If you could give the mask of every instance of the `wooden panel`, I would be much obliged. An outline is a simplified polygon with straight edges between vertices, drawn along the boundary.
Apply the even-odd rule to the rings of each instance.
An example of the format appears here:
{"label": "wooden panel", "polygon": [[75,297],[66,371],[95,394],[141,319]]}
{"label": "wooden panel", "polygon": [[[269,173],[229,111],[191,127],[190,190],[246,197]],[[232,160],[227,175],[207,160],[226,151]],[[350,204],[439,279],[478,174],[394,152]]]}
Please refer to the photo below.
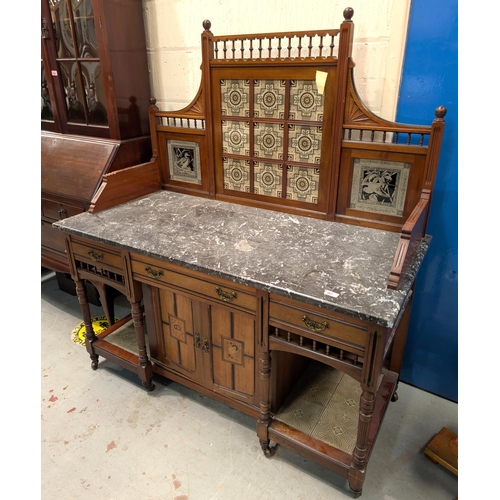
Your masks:
{"label": "wooden panel", "polygon": [[254,347],[255,343],[254,339],[255,335],[255,321],[253,317],[236,313],[233,316],[233,340],[241,342],[243,353],[241,364],[234,364],[234,386],[236,391],[246,394],[253,395],[255,391],[254,373],[255,360]]}
{"label": "wooden panel", "polygon": [[212,307],[211,310],[212,351],[213,371],[214,383],[222,387],[232,389],[233,384],[232,369],[232,364],[224,359],[224,348],[228,346],[223,346],[224,342],[223,338],[230,338],[232,333],[231,316],[231,312],[228,308]]}
{"label": "wooden panel", "polygon": [[[183,289],[190,293],[195,293],[219,302],[241,307],[252,311],[256,311],[256,302],[255,291],[252,287],[237,286],[230,282],[216,279],[212,282],[193,277],[189,274],[187,270],[182,269],[182,273],[171,271],[163,262],[140,257],[140,260],[132,254],[132,269],[134,278],[152,285],[157,286],[162,284],[174,286],[178,288]],[[213,278],[205,275],[210,280]]]}
{"label": "wooden panel", "polygon": [[180,365],[189,370],[194,372],[196,369],[196,363],[194,353],[193,306],[192,301],[188,298],[179,294],[174,294],[176,305],[176,311],[175,316],[171,313],[169,314],[170,336],[177,341],[177,345],[179,350],[180,360]]}
{"label": "wooden panel", "polygon": [[[398,152],[350,148],[344,147],[342,153],[336,220],[363,226],[377,227],[392,231],[399,231],[419,200],[423,182],[426,148],[421,148],[420,154],[407,154]],[[351,200],[351,193],[353,189],[362,193],[367,200],[360,202],[358,198]],[[363,177],[363,172],[369,172],[369,176]],[[377,221],[379,226],[373,226]]]}
{"label": "wooden panel", "polygon": [[187,297],[167,290],[160,290],[160,301],[162,328],[159,330],[163,336],[159,341],[159,360],[167,365],[175,364],[177,369],[181,371],[187,371],[190,378],[196,379],[195,373],[197,368],[197,361],[195,353],[194,340],[193,315],[198,306]]}
{"label": "wooden panel", "polygon": [[252,316],[232,310],[226,307],[218,306],[211,306],[213,366],[214,383],[222,388],[228,389],[249,396],[253,396],[255,392],[255,352],[254,348],[255,336],[255,320]]}
{"label": "wooden panel", "polygon": [[91,213],[96,213],[111,207],[157,191],[160,187],[159,171],[157,162],[155,160],[150,162],[109,173],[103,176],[103,181],[92,200],[91,204],[88,211]]}
{"label": "wooden panel", "polygon": [[303,331],[306,334],[312,331],[307,328],[307,323],[314,322],[319,324],[318,329],[315,333],[357,346],[361,347],[365,346],[367,339],[367,334],[366,329],[333,319],[326,311],[319,313],[313,309],[304,309],[302,304],[297,303],[297,307],[293,305],[286,305],[271,301],[270,304],[270,325],[277,326],[286,329],[288,325]]}
{"label": "wooden panel", "polygon": [[164,290],[160,290],[161,325],[158,331],[161,336],[158,340],[159,347],[158,352],[158,359],[163,362],[171,361],[176,364],[180,364],[180,356],[177,347],[177,341],[170,336],[169,311],[175,311],[174,293]]}
{"label": "wooden panel", "polygon": [[109,141],[45,133],[41,137],[41,156],[42,160],[41,175],[41,190],[50,193],[55,193],[75,199],[90,201],[101,180],[103,174],[106,173],[119,145],[116,141]]}

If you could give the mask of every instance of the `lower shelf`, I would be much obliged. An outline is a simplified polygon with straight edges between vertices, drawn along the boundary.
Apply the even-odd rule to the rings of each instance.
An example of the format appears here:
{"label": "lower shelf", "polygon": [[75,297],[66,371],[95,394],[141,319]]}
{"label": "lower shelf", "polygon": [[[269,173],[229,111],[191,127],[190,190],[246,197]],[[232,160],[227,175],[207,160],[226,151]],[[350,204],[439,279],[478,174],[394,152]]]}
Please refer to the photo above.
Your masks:
{"label": "lower shelf", "polygon": [[[132,318],[130,315],[124,318],[125,322],[116,328],[111,327],[98,337],[104,339],[115,346],[138,356],[139,352],[137,345],[136,335]],[[148,339],[147,334],[145,334],[146,346],[149,354]]]}
{"label": "lower shelf", "polygon": [[301,432],[305,435],[323,442],[349,454],[353,452],[356,442],[359,413],[359,402],[362,390],[358,382],[351,377],[338,370],[318,363],[312,362],[280,410],[275,417],[275,419]]}
{"label": "lower shelf", "polygon": [[[359,401],[361,394],[361,387],[357,381],[345,374],[328,366],[313,362],[306,371],[269,426],[269,439],[284,446],[332,471],[347,477],[356,443],[359,414]],[[379,389],[369,432],[368,449],[369,455],[374,444],[387,407],[396,385],[398,378],[397,374],[389,371],[385,374]]]}
{"label": "lower shelf", "polygon": [[[93,349],[96,355],[100,355],[124,368],[128,369],[139,376],[143,382],[147,382],[151,379],[153,367],[149,365],[145,367],[140,366],[139,353],[134,325],[131,315],[127,315],[100,334],[97,340],[93,341]],[[146,347],[149,355],[148,340],[147,335],[145,335]]]}

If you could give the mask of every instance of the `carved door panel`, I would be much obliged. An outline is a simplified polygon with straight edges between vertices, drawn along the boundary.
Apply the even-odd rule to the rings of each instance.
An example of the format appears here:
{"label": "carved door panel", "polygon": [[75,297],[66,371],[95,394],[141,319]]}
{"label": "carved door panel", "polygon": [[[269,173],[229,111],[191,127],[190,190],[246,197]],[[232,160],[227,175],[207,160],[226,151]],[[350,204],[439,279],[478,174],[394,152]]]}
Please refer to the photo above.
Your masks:
{"label": "carved door panel", "polygon": [[206,302],[177,291],[165,288],[158,288],[161,324],[157,330],[157,349],[155,360],[206,388],[254,405],[259,404],[256,400],[255,345],[255,316],[232,308],[227,305],[220,305]]}
{"label": "carved door panel", "polygon": [[203,340],[203,310],[206,317],[206,306],[198,301],[193,299],[186,295],[166,289],[160,289],[161,326],[158,333],[158,346],[157,359],[164,364],[196,382],[202,383],[203,376],[202,372],[201,347]]}
{"label": "carved door panel", "polygon": [[210,309],[211,329],[211,353],[213,384],[213,390],[250,403],[255,403],[256,392],[255,375],[255,316],[238,311],[226,306],[212,305]]}

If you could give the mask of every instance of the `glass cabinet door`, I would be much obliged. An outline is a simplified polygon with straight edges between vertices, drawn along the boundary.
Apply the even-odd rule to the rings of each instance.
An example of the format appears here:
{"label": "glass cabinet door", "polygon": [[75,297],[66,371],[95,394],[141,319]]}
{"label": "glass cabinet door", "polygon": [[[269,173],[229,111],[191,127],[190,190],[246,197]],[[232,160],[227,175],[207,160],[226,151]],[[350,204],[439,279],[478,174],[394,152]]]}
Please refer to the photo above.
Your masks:
{"label": "glass cabinet door", "polygon": [[[62,86],[63,96],[68,123],[75,124],[101,126],[108,126],[107,112],[105,106],[105,99],[97,39],[92,0],[48,0],[53,31],[56,71]],[[44,90],[42,81],[42,99]]]}
{"label": "glass cabinet door", "polygon": [[66,98],[66,104],[69,122],[96,125],[107,125],[108,121],[104,101],[104,93],[102,84],[101,69],[97,41],[93,9],[91,0],[49,0],[53,25],[55,29],[57,61]]}

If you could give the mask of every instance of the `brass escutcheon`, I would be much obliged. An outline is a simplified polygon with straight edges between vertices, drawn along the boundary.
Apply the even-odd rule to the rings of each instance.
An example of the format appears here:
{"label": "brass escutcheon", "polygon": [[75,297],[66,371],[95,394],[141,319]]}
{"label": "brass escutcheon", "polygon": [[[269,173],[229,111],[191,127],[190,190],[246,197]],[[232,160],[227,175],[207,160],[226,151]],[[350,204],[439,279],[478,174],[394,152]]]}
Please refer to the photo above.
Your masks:
{"label": "brass escutcheon", "polygon": [[220,299],[226,302],[229,302],[236,298],[237,298],[237,294],[234,292],[228,292],[224,291],[218,287],[215,288],[215,289]]}
{"label": "brass escutcheon", "polygon": [[200,348],[201,344],[200,338],[200,334],[196,332],[194,334],[194,347],[198,349]]}
{"label": "brass escutcheon", "polygon": [[317,332],[319,332],[329,328],[329,323],[325,322],[320,323],[310,319],[307,315],[302,316],[302,320],[305,324],[308,329]]}
{"label": "brass escutcheon", "polygon": [[204,353],[208,353],[209,351],[209,344],[208,339],[205,335],[203,338],[202,349],[202,350]]}
{"label": "brass escutcheon", "polygon": [[91,260],[96,261],[96,262],[102,260],[103,256],[103,254],[94,252],[93,250],[92,250],[88,252],[89,257],[90,255]]}
{"label": "brass escutcheon", "polygon": [[149,266],[145,268],[146,273],[151,277],[154,279],[156,279],[160,278],[164,274],[162,270],[155,270],[151,268]]}

